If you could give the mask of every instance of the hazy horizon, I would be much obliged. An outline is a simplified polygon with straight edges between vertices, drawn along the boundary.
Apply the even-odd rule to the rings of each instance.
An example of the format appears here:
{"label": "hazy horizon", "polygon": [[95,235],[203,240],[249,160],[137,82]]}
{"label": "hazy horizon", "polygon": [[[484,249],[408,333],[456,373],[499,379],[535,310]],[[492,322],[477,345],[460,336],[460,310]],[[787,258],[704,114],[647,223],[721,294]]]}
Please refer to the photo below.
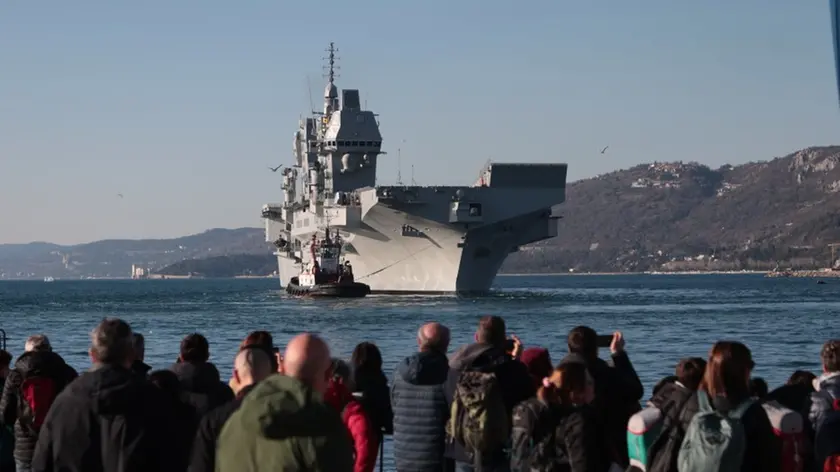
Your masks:
{"label": "hazy horizon", "polygon": [[401,180],[421,185],[471,184],[486,160],[521,162],[567,162],[570,182],[651,161],[696,161],[711,167],[772,159],[806,147],[833,143],[840,128],[828,4],[746,0],[733,4],[717,0],[688,5],[652,0],[639,4],[560,4],[539,0],[520,6],[501,1],[380,5],[372,2],[314,4],[259,2],[235,4],[218,0],[171,3],[158,0],[135,4],[69,4],[9,3],[0,19],[0,184],[0,243],[46,242],[73,244],[106,239],[161,239],[199,233],[210,228],[261,227],[260,206],[282,200],[280,176],[266,167],[292,163],[291,144],[298,118],[311,107],[321,108],[323,49],[333,40],[339,49],[339,88],[359,88],[366,106],[380,115],[385,155],[379,162],[379,184],[396,182],[398,147],[402,151]]}

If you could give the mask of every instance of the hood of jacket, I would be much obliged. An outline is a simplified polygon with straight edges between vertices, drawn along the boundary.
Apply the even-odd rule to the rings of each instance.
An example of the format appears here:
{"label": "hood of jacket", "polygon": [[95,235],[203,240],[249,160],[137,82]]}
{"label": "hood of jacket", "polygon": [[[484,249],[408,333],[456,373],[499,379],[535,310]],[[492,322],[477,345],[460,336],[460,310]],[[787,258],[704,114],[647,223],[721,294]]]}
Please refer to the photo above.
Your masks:
{"label": "hood of jacket", "polygon": [[324,401],[322,396],[296,379],[280,374],[274,374],[256,385],[243,400],[238,412],[240,423],[245,432],[249,432],[273,440],[281,440],[296,437],[310,437],[321,436],[331,433],[334,427],[343,427],[339,413]]}
{"label": "hood of jacket", "polygon": [[66,368],[66,364],[62,357],[53,351],[30,351],[23,354],[17,359],[14,365],[14,369],[18,370],[21,374],[40,373],[46,375],[58,375]]}
{"label": "hood of jacket", "polygon": [[221,380],[220,375],[215,365],[209,362],[197,363],[181,362],[173,364],[170,370],[176,374],[181,384],[182,389],[187,392],[202,393],[207,394],[212,392],[219,387]]}
{"label": "hood of jacket", "polygon": [[450,367],[449,362],[445,354],[435,351],[424,351],[415,354],[404,359],[397,367],[397,374],[406,382],[413,385],[439,385],[444,383],[447,379]]}
{"label": "hood of jacket", "polygon": [[463,347],[454,353],[449,362],[449,368],[458,371],[462,371],[468,366],[477,370],[482,370],[504,363],[510,359],[503,350],[491,345],[482,343],[475,343]]}
{"label": "hood of jacket", "polygon": [[145,403],[153,388],[131,370],[118,366],[107,365],[95,368],[82,374],[68,387],[74,395],[81,395],[91,399],[94,413],[100,415],[116,415],[134,411],[141,405]]}
{"label": "hood of jacket", "polygon": [[814,379],[813,384],[815,391],[828,390],[833,394],[834,393],[840,391],[840,372],[833,372],[829,373],[825,373]]}
{"label": "hood of jacket", "polygon": [[692,396],[694,392],[677,381],[664,382],[650,400],[650,404],[661,411],[663,415],[671,417],[674,420],[678,420],[679,416],[685,404]]}

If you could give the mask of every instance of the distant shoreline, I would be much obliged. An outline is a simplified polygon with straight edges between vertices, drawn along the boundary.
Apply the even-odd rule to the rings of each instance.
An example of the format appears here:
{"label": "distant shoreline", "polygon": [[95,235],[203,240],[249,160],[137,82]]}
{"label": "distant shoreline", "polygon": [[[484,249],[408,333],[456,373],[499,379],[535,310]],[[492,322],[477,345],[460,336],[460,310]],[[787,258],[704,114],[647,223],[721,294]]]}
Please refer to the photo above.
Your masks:
{"label": "distant shoreline", "polygon": [[[690,275],[754,275],[767,274],[772,271],[661,271],[639,272],[586,272],[530,273],[499,273],[499,277],[561,277],[610,276],[630,276],[649,275],[653,276]],[[276,278],[276,275],[258,276],[247,275],[228,277],[179,276],[168,275],[164,277],[156,276],[138,280],[222,280],[245,279],[267,279]],[[100,277],[98,278],[56,278],[55,281],[90,281],[113,280],[134,280],[129,277]],[[37,281],[41,278],[7,278],[0,281]]]}
{"label": "distant shoreline", "polygon": [[610,276],[633,275],[736,275],[759,274],[766,274],[772,271],[749,271],[745,270],[743,271],[654,271],[632,272],[571,272],[549,273],[501,273],[497,276],[523,277],[526,276],[550,276],[554,277],[559,276]]}

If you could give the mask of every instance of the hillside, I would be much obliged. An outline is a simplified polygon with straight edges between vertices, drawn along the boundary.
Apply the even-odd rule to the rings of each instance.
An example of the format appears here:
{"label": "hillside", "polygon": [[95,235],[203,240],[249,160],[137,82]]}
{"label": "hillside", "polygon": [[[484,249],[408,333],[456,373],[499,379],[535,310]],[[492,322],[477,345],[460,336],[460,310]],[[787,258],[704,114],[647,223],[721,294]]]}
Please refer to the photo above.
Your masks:
{"label": "hillside", "polygon": [[41,242],[26,244],[0,245],[0,278],[41,278],[47,276],[59,278],[110,277],[130,277],[132,263],[153,270],[157,270],[183,260],[237,254],[252,254],[263,255],[272,253],[272,246],[264,241],[264,231],[258,228],[241,228],[237,229],[212,229],[198,234],[171,239],[119,240],[106,240],[71,246],[64,246]]}
{"label": "hillside", "polygon": [[829,264],[830,254],[826,244],[840,241],[840,146],[809,148],[775,160],[713,169],[694,163],[661,163],[647,164],[570,184],[567,190],[567,202],[562,206],[560,236],[540,243],[512,256],[504,268],[509,271],[606,271],[668,270],[712,269],[716,270],[771,269],[778,264],[784,267],[821,267]]}
{"label": "hillside", "polygon": [[157,271],[156,274],[178,276],[190,275],[214,278],[228,278],[240,276],[265,276],[273,274],[277,269],[277,257],[269,253],[262,255],[252,255],[244,254],[224,256],[218,256],[200,259],[190,259],[178,262]]}
{"label": "hillside", "polygon": [[[711,270],[772,269],[778,267],[814,268],[831,265],[828,243],[840,242],[840,146],[814,147],[768,161],[711,169],[700,164],[675,162],[646,164],[572,183],[567,188],[567,202],[561,206],[560,236],[525,248],[509,257],[502,272],[529,272],[681,270]],[[212,229],[203,233],[169,240],[108,240],[74,246],[62,246],[41,242],[22,245],[0,245],[0,278],[40,278],[48,275],[61,278],[129,276],[132,263],[156,271],[176,263],[185,263],[168,269],[174,272],[262,273],[273,249],[265,240],[262,228]],[[253,259],[215,259],[208,269],[197,270],[188,260],[245,254],[261,256]]]}

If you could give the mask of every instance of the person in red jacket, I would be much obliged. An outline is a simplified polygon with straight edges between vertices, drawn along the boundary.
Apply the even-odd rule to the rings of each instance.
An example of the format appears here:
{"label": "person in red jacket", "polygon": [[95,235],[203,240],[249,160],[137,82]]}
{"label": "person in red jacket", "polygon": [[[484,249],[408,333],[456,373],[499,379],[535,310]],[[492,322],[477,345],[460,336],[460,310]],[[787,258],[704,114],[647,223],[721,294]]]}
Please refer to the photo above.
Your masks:
{"label": "person in red jacket", "polygon": [[333,376],[324,397],[324,401],[341,412],[344,423],[347,427],[353,441],[355,453],[355,459],[354,472],[372,472],[375,468],[380,438],[380,434],[374,427],[371,419],[364,410],[360,402],[352,395],[351,372],[348,364],[341,360],[333,359]]}

